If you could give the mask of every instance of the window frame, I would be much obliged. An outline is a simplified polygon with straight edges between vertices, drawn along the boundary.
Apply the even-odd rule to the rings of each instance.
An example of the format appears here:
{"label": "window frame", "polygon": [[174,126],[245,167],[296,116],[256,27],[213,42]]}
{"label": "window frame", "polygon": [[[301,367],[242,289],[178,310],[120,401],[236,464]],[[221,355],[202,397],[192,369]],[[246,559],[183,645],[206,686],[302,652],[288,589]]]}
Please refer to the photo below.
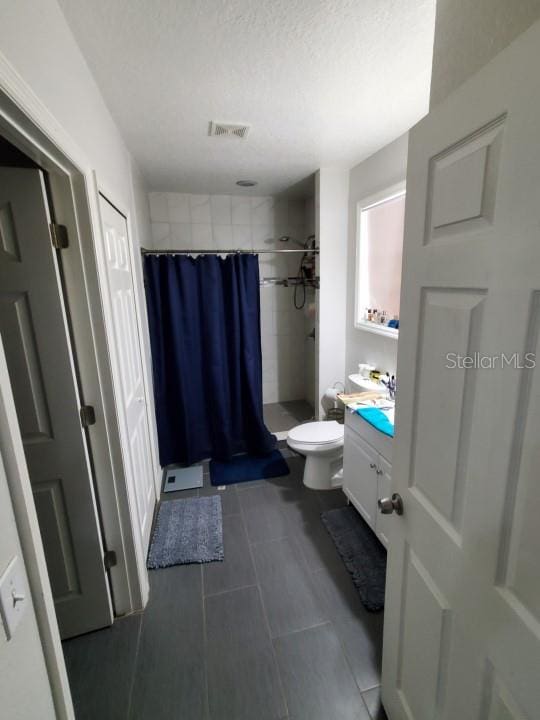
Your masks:
{"label": "window frame", "polygon": [[406,194],[406,181],[403,180],[362,199],[357,203],[356,220],[356,252],[355,265],[354,328],[393,338],[397,340],[399,336],[399,329],[394,328],[369,322],[362,317],[366,301],[362,289],[366,281],[367,265],[365,253],[366,249],[366,243],[362,241],[365,234],[365,221],[362,215],[365,211]]}

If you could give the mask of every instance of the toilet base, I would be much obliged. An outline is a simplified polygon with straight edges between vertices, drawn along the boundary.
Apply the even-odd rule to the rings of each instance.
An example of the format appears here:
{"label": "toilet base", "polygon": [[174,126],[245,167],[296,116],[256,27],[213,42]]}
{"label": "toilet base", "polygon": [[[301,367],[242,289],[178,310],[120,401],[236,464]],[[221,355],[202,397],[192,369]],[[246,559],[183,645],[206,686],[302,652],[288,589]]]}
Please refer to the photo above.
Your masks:
{"label": "toilet base", "polygon": [[341,470],[343,460],[342,453],[337,457],[326,457],[319,455],[307,455],[304,469],[303,482],[306,487],[316,490],[330,490],[340,486],[339,479],[333,478]]}

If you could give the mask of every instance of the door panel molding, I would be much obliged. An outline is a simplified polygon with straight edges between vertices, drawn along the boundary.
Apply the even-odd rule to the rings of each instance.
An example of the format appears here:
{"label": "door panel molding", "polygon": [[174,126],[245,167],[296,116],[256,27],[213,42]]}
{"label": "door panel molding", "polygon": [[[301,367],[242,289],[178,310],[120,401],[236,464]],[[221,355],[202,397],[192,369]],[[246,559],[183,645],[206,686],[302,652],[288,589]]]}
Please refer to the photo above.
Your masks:
{"label": "door panel molding", "polygon": [[17,385],[14,389],[15,400],[18,411],[21,433],[24,443],[44,442],[54,439],[49,409],[43,383],[43,374],[36,344],[36,335],[27,292],[9,293],[0,295],[0,302],[4,307],[0,324],[0,330],[4,339],[5,349],[8,365],[19,367],[19,372],[25,372],[26,382]]}
{"label": "door panel molding", "polygon": [[448,658],[452,612],[449,605],[432,577],[408,543],[405,543],[400,622],[401,631],[398,648],[397,675],[397,687],[407,714],[412,718],[442,717],[444,709],[444,697],[443,668],[448,662]]}
{"label": "door panel molding", "polygon": [[[520,382],[511,454],[506,480],[506,499],[501,521],[501,540],[496,583],[515,597],[531,615],[540,627],[540,583],[536,553],[531,549],[540,547],[540,527],[537,514],[531,510],[537,507],[538,486],[537,473],[540,462],[540,451],[537,440],[540,423],[540,374],[537,367],[523,369]],[[531,307],[524,353],[534,354],[536,358],[540,358],[540,291],[536,290],[532,294]]]}
{"label": "door panel molding", "polygon": [[[506,113],[473,132],[467,137],[447,148],[430,159],[428,174],[428,197],[426,217],[426,232],[424,244],[459,235],[465,235],[493,222],[498,178],[500,153]],[[444,194],[446,207],[438,202]],[[451,206],[447,207],[448,196],[452,197]]]}
{"label": "door panel molding", "polygon": [[[48,537],[44,539],[44,546],[51,586],[56,602],[62,602],[82,593],[77,572],[73,544],[63,488],[62,479],[57,478],[52,480],[42,480],[32,487],[37,514],[40,519],[40,527],[42,534],[47,531]],[[43,522],[44,516],[48,516],[49,522]]]}
{"label": "door panel molding", "polygon": [[20,252],[16,229],[13,214],[12,206],[9,201],[0,207],[0,251],[12,262],[20,262]]}
{"label": "door panel molding", "polygon": [[[468,441],[470,436],[476,379],[476,371],[448,367],[443,377],[438,376],[440,363],[445,361],[445,353],[450,346],[456,355],[473,357],[479,347],[486,293],[483,289],[474,290],[439,287],[435,288],[422,288],[420,306],[421,328],[418,336],[417,363],[411,456],[410,484],[455,530],[458,537],[463,518],[464,485],[468,462]],[[439,433],[442,426],[448,427],[443,439]],[[417,437],[422,439],[423,452],[418,446]],[[446,363],[451,364],[456,360],[452,357]],[[438,397],[434,410],[434,396]]]}

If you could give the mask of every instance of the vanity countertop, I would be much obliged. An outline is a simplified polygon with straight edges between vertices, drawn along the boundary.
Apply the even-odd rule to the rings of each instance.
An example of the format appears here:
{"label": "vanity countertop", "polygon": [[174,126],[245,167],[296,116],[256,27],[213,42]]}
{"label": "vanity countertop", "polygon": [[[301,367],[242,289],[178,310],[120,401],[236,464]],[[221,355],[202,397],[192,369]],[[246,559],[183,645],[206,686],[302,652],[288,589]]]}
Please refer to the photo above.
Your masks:
{"label": "vanity countertop", "polygon": [[395,409],[395,401],[389,398],[380,392],[367,392],[348,394],[342,394],[338,395],[339,398],[351,412],[357,412],[363,409],[373,409],[385,416],[386,420],[391,427],[393,432]]}

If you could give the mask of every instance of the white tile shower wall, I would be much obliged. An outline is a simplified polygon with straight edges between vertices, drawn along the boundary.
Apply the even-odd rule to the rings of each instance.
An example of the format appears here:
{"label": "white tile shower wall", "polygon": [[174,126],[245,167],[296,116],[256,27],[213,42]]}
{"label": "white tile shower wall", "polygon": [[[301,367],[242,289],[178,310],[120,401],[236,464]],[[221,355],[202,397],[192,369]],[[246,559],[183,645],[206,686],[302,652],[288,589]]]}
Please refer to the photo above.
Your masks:
{"label": "white tile shower wall", "polygon": [[[291,243],[279,243],[278,238],[286,234],[303,243],[306,239],[305,212],[305,200],[280,197],[213,195],[174,193],[149,193],[153,249],[185,249],[202,250],[247,249],[251,250],[279,248],[285,249],[298,247]],[[305,321],[304,310],[295,310],[293,302],[293,289],[272,285],[261,288],[261,335],[263,359],[263,399],[265,403],[302,399],[306,396]],[[259,264],[261,277],[280,277],[297,274],[301,255],[261,254]]]}

